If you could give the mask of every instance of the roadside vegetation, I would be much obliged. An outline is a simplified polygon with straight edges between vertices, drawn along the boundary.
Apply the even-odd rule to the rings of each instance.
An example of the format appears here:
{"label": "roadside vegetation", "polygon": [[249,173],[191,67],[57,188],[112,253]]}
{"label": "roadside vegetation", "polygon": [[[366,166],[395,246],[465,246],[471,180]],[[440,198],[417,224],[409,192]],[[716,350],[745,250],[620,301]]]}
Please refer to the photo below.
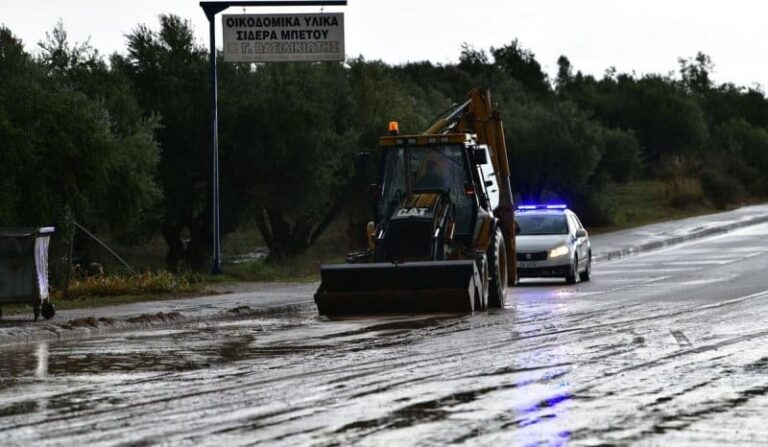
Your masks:
{"label": "roadside vegetation", "polygon": [[188,273],[178,273],[174,274],[166,271],[159,271],[155,272],[149,270],[135,275],[126,275],[114,274],[108,275],[101,273],[91,276],[77,276],[73,275],[67,288],[62,290],[55,290],[54,299],[58,298],[75,299],[98,296],[145,295],[160,295],[171,294],[175,295],[188,294],[198,291],[203,279],[200,275]]}
{"label": "roadside vegetation", "polygon": [[[263,245],[265,256],[227,265],[227,276],[210,281],[313,279],[321,262],[342,260],[345,252],[358,246],[364,224],[370,219],[367,185],[375,181],[371,172],[356,171],[355,154],[361,149],[374,149],[389,120],[397,119],[403,133],[417,133],[475,86],[489,88],[504,118],[514,190],[519,202],[566,201],[590,228],[613,229],[733,207],[768,195],[768,100],[760,88],[713,83],[714,63],[703,53],[680,59],[675,74],[635,75],[608,68],[602,78],[584,74],[564,55],[557,60],[558,72],[554,80],[544,73],[534,53],[515,39],[497,48],[477,49],[465,44],[455,65],[425,62],[391,65],[357,56],[344,63],[220,64],[219,83],[222,213],[225,255],[245,255]],[[67,293],[85,295],[182,294],[196,291],[202,283],[185,272],[205,273],[210,268],[212,228],[208,119],[208,55],[184,19],[167,14],[155,25],[139,25],[127,34],[125,51],[104,57],[86,43],[69,42],[64,26],[58,23],[36,46],[19,41],[7,27],[0,31],[0,226],[55,225],[58,230],[52,248],[54,286],[61,290],[67,275],[61,266],[70,251],[81,266],[97,260],[108,268],[104,278],[76,280]],[[156,271],[131,278],[121,275],[96,246],[74,232],[74,220],[107,240],[139,268]]]}

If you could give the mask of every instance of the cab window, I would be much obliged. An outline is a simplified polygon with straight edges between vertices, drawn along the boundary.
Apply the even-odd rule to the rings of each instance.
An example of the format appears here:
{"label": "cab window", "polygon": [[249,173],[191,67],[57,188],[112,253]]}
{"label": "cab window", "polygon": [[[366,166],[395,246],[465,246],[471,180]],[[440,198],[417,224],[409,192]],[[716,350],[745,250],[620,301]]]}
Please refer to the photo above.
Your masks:
{"label": "cab window", "polygon": [[464,185],[467,179],[467,172],[463,147],[455,145],[444,145],[446,146],[416,147],[408,149],[409,156],[410,178],[411,191],[417,191],[440,190],[448,193],[454,206],[455,234],[459,236],[470,234],[473,215],[475,215],[474,200],[466,195],[464,191]]}
{"label": "cab window", "polygon": [[389,218],[392,213],[401,200],[406,189],[405,173],[406,169],[405,165],[404,148],[397,148],[385,151],[384,170],[383,175],[382,194],[378,204],[378,220],[380,221]]}
{"label": "cab window", "polygon": [[378,217],[380,221],[389,218],[405,195],[411,192],[440,190],[449,194],[455,210],[454,218],[456,223],[455,234],[459,236],[470,234],[472,219],[476,211],[474,198],[465,195],[464,188],[468,171],[465,163],[463,147],[455,145],[446,145],[442,146],[397,148],[386,150],[383,176],[382,195],[378,205]]}

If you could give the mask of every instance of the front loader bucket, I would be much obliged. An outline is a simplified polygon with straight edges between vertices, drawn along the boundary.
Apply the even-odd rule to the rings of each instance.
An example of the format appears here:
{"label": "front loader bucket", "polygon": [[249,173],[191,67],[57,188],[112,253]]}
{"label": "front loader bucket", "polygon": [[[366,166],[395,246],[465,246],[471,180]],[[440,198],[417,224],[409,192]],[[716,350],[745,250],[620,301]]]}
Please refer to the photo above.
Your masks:
{"label": "front loader bucket", "polygon": [[476,302],[481,302],[482,298],[483,284],[475,262],[471,260],[461,261],[434,261],[426,262],[354,264],[321,266],[321,284],[314,296],[320,315],[341,315],[428,312],[473,312]]}

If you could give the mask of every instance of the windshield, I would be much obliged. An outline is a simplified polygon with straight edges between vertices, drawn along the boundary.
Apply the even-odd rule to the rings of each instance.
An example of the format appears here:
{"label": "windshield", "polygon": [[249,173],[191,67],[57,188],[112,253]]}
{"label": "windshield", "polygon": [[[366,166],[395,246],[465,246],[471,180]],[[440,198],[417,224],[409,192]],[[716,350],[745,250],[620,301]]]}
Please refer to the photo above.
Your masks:
{"label": "windshield", "polygon": [[464,185],[467,179],[467,170],[465,166],[463,146],[458,145],[419,147],[386,149],[382,194],[378,210],[380,220],[387,219],[407,192],[439,189],[448,193],[455,208],[456,234],[465,234],[469,233],[473,212],[473,199],[464,194]]}
{"label": "windshield", "polygon": [[568,234],[568,228],[565,215],[561,214],[539,214],[528,213],[524,214],[519,214],[514,217],[518,227],[517,235],[561,235]]}
{"label": "windshield", "polygon": [[464,166],[463,153],[460,146],[444,146],[413,148],[409,151],[410,165],[410,181],[412,190],[439,189],[449,192],[463,190],[466,177]]}

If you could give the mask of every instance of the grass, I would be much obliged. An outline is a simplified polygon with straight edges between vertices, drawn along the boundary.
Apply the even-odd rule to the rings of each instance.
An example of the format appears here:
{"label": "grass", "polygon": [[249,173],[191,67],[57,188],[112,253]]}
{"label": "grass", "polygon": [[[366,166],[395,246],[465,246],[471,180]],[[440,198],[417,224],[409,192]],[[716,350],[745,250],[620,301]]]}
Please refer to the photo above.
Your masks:
{"label": "grass", "polygon": [[[201,275],[185,274],[173,274],[166,271],[154,271],[148,270],[135,276],[119,275],[106,275],[100,274],[95,276],[78,278],[72,277],[67,293],[60,289],[54,289],[51,293],[51,299],[59,310],[101,307],[138,302],[174,299],[185,296],[194,296],[204,290],[204,279]],[[3,306],[3,313],[8,315],[30,313],[30,307],[22,305]]]}
{"label": "grass", "polygon": [[601,194],[600,200],[609,212],[612,223],[610,225],[590,228],[590,232],[596,234],[620,230],[665,221],[679,219],[722,211],[707,203],[695,182],[683,180],[673,184],[657,180],[635,181],[624,185],[616,185]]}
{"label": "grass", "polygon": [[[165,271],[154,271],[148,270],[135,276],[119,275],[106,275],[102,274],[81,278],[72,278],[69,287],[66,291],[66,299],[96,296],[148,295],[178,294],[195,292],[199,290],[203,279],[200,275],[188,274],[175,274]],[[55,299],[65,298],[65,291],[58,290],[53,293]]]}
{"label": "grass", "polygon": [[[62,290],[53,290],[51,298],[58,310],[93,308],[149,301],[168,300],[205,294],[207,286],[239,282],[273,281],[280,282],[311,282],[319,280],[319,265],[325,263],[343,263],[346,252],[346,221],[341,219],[329,227],[326,232],[304,256],[282,262],[268,263],[262,259],[235,263],[223,264],[224,274],[215,276],[184,274],[177,275],[158,269],[148,270],[136,276],[124,274],[109,274],[71,279],[68,294],[65,298]],[[259,232],[253,229],[228,235],[223,242],[224,254],[245,254],[263,245]],[[3,306],[3,315],[32,314],[31,307],[20,305]],[[148,246],[148,258],[154,263],[160,258],[156,239]],[[130,254],[132,265],[141,265],[140,250],[134,249]],[[107,271],[121,271],[114,261],[105,260]]]}
{"label": "grass", "polygon": [[[263,259],[254,260],[236,263],[229,263],[222,266],[225,274],[217,277],[208,277],[205,281],[216,283],[235,281],[265,281],[288,282],[311,282],[319,280],[319,269],[321,264],[332,263],[344,263],[347,249],[346,220],[342,218],[333,223],[304,255],[291,259],[268,263]],[[260,241],[260,237],[241,233],[228,236],[230,245],[233,241],[251,241],[251,243]],[[226,253],[239,253],[237,250],[243,247],[231,247],[232,251]],[[223,243],[223,248],[227,250],[227,243]]]}

